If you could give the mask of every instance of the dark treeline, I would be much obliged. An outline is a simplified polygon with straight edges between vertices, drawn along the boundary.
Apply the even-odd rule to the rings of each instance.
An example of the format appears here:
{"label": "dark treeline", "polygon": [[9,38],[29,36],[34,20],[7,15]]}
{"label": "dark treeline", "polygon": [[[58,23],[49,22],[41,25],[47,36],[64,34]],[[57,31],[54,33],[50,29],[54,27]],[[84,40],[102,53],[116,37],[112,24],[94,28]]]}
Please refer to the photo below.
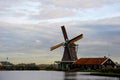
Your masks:
{"label": "dark treeline", "polygon": [[55,70],[56,69],[54,65],[52,64],[42,64],[38,65],[34,63],[24,64],[26,63],[15,64],[9,63],[11,62],[1,61],[0,64],[1,62],[0,69],[1,70]]}
{"label": "dark treeline", "polygon": [[[1,61],[0,64],[1,62],[0,66],[0,70],[60,70],[56,67],[58,66],[54,64],[40,64],[38,65],[34,63],[24,64],[26,63],[15,64],[5,61]],[[89,70],[77,68],[66,70],[64,71],[71,71],[76,72],[77,71],[82,72],[80,71],[84,72],[82,71],[89,72],[97,72],[110,73],[119,73],[120,75],[120,65],[116,68],[107,68],[99,70]]]}

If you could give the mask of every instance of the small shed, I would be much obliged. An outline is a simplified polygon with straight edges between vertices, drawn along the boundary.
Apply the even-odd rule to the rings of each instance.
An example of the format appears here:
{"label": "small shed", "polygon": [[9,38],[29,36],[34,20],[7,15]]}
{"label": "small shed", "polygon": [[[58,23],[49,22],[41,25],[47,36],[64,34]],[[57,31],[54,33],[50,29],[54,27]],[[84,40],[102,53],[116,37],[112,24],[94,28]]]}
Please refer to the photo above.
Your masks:
{"label": "small shed", "polygon": [[111,68],[115,68],[116,66],[116,65],[110,58],[104,57],[102,58],[81,58],[76,61],[75,60],[74,67],[76,68],[87,69],[87,70],[89,69],[92,70],[90,69],[94,70],[98,69]]}
{"label": "small shed", "polygon": [[0,66],[2,66],[2,63],[0,61]]}

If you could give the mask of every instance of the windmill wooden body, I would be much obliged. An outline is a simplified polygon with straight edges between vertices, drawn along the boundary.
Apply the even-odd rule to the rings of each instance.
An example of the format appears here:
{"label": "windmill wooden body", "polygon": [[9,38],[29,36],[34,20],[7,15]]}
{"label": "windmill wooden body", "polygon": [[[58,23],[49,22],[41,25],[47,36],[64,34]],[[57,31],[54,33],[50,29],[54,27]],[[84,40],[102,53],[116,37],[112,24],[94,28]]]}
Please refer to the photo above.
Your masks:
{"label": "windmill wooden body", "polygon": [[61,46],[64,46],[64,51],[63,56],[61,61],[57,61],[58,65],[59,63],[59,68],[62,69],[66,69],[70,67],[72,63],[78,59],[77,56],[76,46],[78,46],[74,43],[77,41],[83,38],[83,34],[81,34],[72,39],[69,40],[67,34],[66,30],[64,26],[61,26],[62,31],[64,38],[65,42],[62,42],[56,45],[51,47],[50,49],[51,51]]}

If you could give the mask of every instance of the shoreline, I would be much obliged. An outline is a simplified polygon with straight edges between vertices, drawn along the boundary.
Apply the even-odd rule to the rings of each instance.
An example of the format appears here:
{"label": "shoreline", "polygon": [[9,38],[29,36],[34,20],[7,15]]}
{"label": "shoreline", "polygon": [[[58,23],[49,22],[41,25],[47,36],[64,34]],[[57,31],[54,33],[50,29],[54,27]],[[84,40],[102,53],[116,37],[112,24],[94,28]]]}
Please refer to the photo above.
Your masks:
{"label": "shoreline", "polygon": [[119,77],[120,79],[120,74],[114,73],[107,73],[95,72],[90,72],[89,76],[90,75],[91,75],[104,76],[115,77]]}

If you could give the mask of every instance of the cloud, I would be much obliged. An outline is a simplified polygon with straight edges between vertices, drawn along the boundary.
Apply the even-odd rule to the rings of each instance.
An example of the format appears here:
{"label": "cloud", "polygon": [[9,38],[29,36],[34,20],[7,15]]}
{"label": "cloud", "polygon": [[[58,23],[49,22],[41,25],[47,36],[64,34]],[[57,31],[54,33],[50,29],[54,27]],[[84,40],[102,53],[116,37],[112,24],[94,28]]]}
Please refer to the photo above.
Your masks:
{"label": "cloud", "polygon": [[119,24],[120,18],[120,16],[116,17],[110,18],[108,18],[100,20],[98,20],[95,22],[93,23],[100,24],[105,24],[110,25],[108,24],[113,24],[117,25],[118,24],[119,26],[120,22]]}
{"label": "cloud", "polygon": [[[60,42],[64,41],[62,33],[60,27],[61,25],[65,24],[65,26],[66,26],[69,38],[70,39],[82,33],[84,34],[84,38],[83,38],[81,46],[82,45],[87,45],[85,46],[92,45],[98,46],[101,45],[105,45],[109,44],[107,42],[109,39],[111,45],[112,44],[117,45],[114,43],[119,43],[119,29],[120,31],[119,25],[117,21],[119,21],[119,18],[109,18],[111,19],[106,19],[94,21],[78,22],[79,21],[74,22],[60,23],[54,23],[50,24],[50,23],[34,25],[23,25],[15,24],[5,23],[1,23],[0,30],[0,36],[1,52],[7,51],[8,52],[10,51],[15,52],[19,51],[26,52],[30,52],[31,50],[42,49],[47,49],[49,52],[49,48],[55,44]],[[116,40],[111,40],[111,37],[115,39]],[[56,37],[60,39],[58,41],[56,38]],[[81,43],[81,41],[78,42]],[[100,43],[104,42],[103,43],[103,44]],[[107,24],[110,23],[112,24]]]}
{"label": "cloud", "polygon": [[66,17],[69,17],[74,15],[74,12],[70,10],[61,8],[57,8],[54,6],[43,6],[39,12],[39,14],[38,15],[34,14],[36,15],[30,15],[32,19],[37,19],[41,20],[44,19],[42,20],[51,19],[59,18],[64,17],[62,18]]}
{"label": "cloud", "polygon": [[[115,1],[111,0],[91,0],[93,1],[85,0],[78,0],[72,1],[62,0],[58,1],[54,0],[28,0],[11,0],[10,2],[7,0],[1,0],[0,3],[0,14],[1,18],[0,21],[5,22],[13,23],[26,24],[35,24],[43,22],[63,22],[67,21],[67,22],[76,20],[80,21],[82,20],[86,20],[103,19],[111,17],[119,16],[120,12],[119,11],[120,6],[119,8],[120,1],[118,0]],[[4,3],[6,4],[3,4]]]}
{"label": "cloud", "polygon": [[[0,41],[1,46],[2,50],[1,48],[0,52],[20,52],[27,53],[33,50],[37,50],[38,48],[38,50],[47,49],[49,52],[49,48],[52,40],[56,38],[57,34],[59,34],[55,28],[54,28],[55,26],[51,28],[52,27],[46,26],[36,25],[32,26],[34,25],[21,25],[15,24],[5,23],[1,23],[0,30],[0,38],[1,36]],[[55,37],[51,37],[51,36],[55,36]],[[52,31],[49,30],[51,29]],[[55,32],[56,34],[54,34]]]}
{"label": "cloud", "polygon": [[15,23],[19,23],[19,24],[23,23],[21,24],[26,23],[32,23],[34,20],[33,21],[28,19],[28,17],[31,13],[31,15],[36,14],[37,14],[37,10],[38,12],[37,7],[39,6],[36,6],[40,4],[36,3],[32,3],[27,0],[10,0],[12,1],[6,0],[1,0],[0,3],[0,17],[1,17],[0,21],[4,22]]}
{"label": "cloud", "polygon": [[[10,0],[12,1],[7,0],[1,0],[0,3],[0,54],[3,57],[10,56],[7,54],[10,54],[11,58],[14,54],[14,58],[13,61],[15,61],[17,55],[17,58],[21,55],[21,57],[19,60],[27,58],[29,58],[28,61],[33,61],[40,62],[36,60],[40,60],[45,61],[44,58],[45,58],[47,63],[48,54],[53,62],[55,59],[59,61],[62,56],[63,50],[63,48],[57,49],[55,51],[51,52],[49,50],[50,47],[56,44],[64,41],[60,26],[65,25],[68,33],[69,39],[73,38],[78,35],[82,33],[84,34],[84,38],[77,42],[75,43],[79,44],[79,51],[78,53],[79,57],[92,56],[103,56],[109,53],[115,57],[119,56],[119,48],[120,40],[119,36],[120,32],[120,15],[119,8],[120,1],[118,0],[91,0],[93,1],[85,0],[76,0],[74,1],[62,0],[57,1],[55,0]],[[59,53],[51,56],[47,53]],[[36,59],[34,54],[39,55]],[[34,59],[30,57],[34,56]]]}
{"label": "cloud", "polygon": [[92,1],[88,0],[76,0],[72,1],[72,0],[71,1],[65,0],[58,0],[60,1],[52,0],[32,0],[30,1],[35,1],[43,3],[41,4],[50,5],[54,5],[58,7],[62,7],[67,8],[65,7],[72,8],[77,8],[75,7],[79,8],[78,7],[82,8],[86,8],[97,7],[108,5],[119,3],[120,3],[120,1],[119,0],[113,1],[115,0],[99,0],[101,1],[97,0],[90,0]]}

